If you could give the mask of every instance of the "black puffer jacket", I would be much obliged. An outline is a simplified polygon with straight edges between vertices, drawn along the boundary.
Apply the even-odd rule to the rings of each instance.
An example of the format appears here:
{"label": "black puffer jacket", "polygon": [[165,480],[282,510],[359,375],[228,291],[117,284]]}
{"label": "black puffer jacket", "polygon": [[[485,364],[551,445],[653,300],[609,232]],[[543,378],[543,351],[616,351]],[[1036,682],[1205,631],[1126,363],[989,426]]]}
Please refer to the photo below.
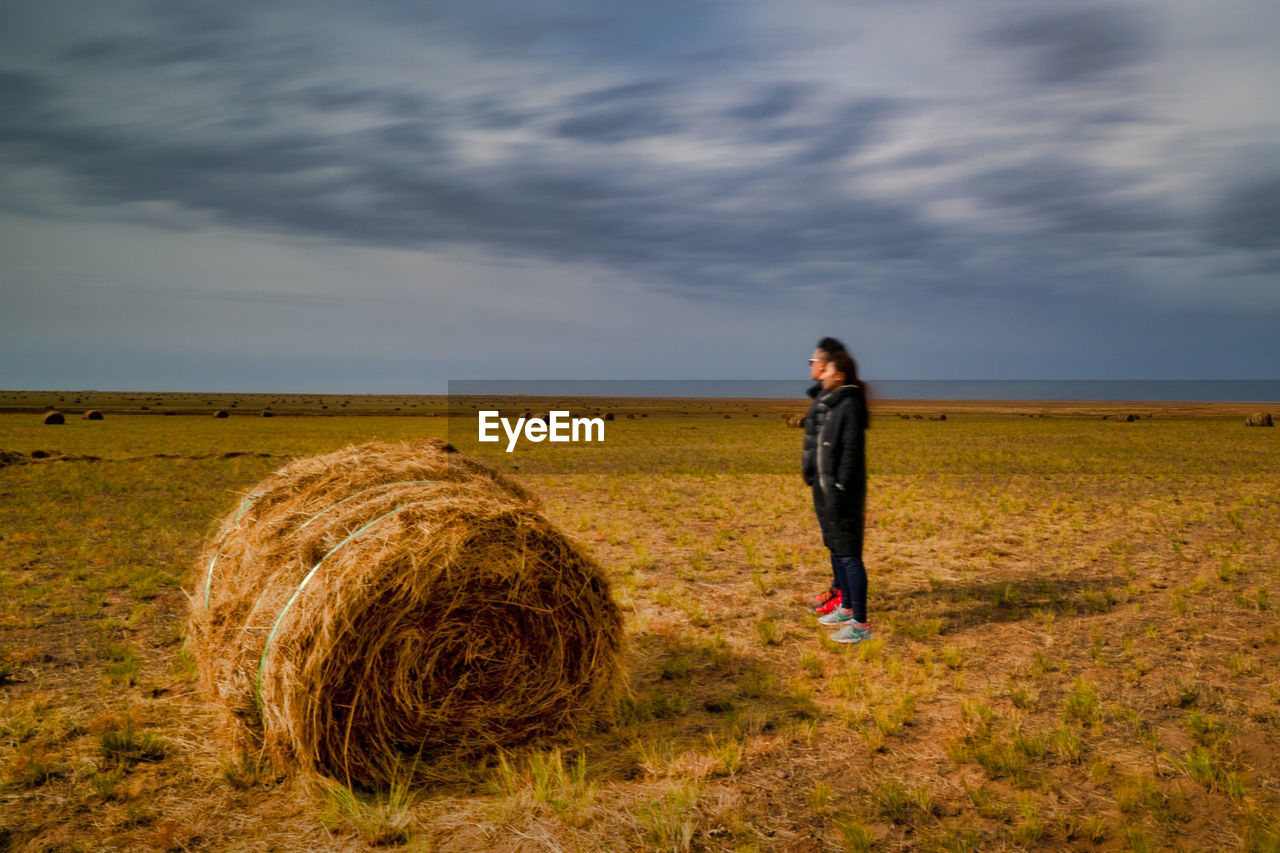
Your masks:
{"label": "black puffer jacket", "polygon": [[[824,544],[838,555],[861,555],[862,547],[866,489],[865,434],[868,418],[865,397],[860,387],[849,385],[818,395],[810,411],[813,423],[806,422],[805,480],[813,487],[815,509],[823,534]],[[813,448],[809,449],[811,425],[813,429]]]}
{"label": "black puffer jacket", "polygon": [[818,414],[819,398],[824,394],[821,382],[816,382],[806,391],[812,401],[805,418],[802,457],[802,475],[806,485],[814,485],[817,479],[816,455],[818,424]]}

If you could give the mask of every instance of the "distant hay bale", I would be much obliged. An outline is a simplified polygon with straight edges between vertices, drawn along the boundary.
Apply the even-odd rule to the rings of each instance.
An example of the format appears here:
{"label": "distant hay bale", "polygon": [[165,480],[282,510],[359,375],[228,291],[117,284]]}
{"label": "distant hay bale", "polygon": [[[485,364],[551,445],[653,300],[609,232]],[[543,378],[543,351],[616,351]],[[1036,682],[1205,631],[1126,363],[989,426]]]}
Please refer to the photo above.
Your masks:
{"label": "distant hay bale", "polygon": [[104,419],[102,412],[95,410],[88,410],[83,414],[82,419],[87,420],[100,421]]}
{"label": "distant hay bale", "polygon": [[911,416],[906,413],[899,413],[898,418],[905,420],[910,420]]}
{"label": "distant hay bale", "polygon": [[917,420],[923,420],[924,416],[921,414],[914,414],[912,417]]}
{"label": "distant hay bale", "polygon": [[270,418],[275,416],[276,414],[269,409],[264,409],[261,413],[261,417],[266,418]]}
{"label": "distant hay bale", "polygon": [[806,415],[802,414],[790,414],[783,416],[786,426],[792,428],[803,428],[805,425]]}
{"label": "distant hay bale", "polygon": [[1248,415],[1245,422],[1246,426],[1255,427],[1273,427],[1273,421],[1271,415],[1268,413],[1259,412]]}
{"label": "distant hay bale", "polygon": [[613,412],[609,412],[604,415],[604,421],[615,421],[615,416]]}
{"label": "distant hay bale", "polygon": [[414,444],[367,443],[323,456],[294,460],[253,488],[237,509],[226,515],[200,558],[189,628],[204,690],[231,714],[235,731],[284,765],[371,787],[402,777],[420,759],[430,762],[512,745],[595,722],[614,707],[619,686],[622,621],[601,568],[538,513],[536,499],[518,484],[460,456],[439,440]]}
{"label": "distant hay bale", "polygon": [[1131,413],[1132,414],[1118,415],[1116,416],[1116,420],[1120,422],[1127,422],[1125,423],[1136,422],[1139,420],[1139,416]]}
{"label": "distant hay bale", "polygon": [[62,413],[55,411],[48,411],[43,416],[42,423],[48,425],[60,425],[65,424],[65,418]]}
{"label": "distant hay bale", "polygon": [[935,421],[946,421],[948,416],[944,413],[937,413],[939,414],[930,415],[928,420]]}
{"label": "distant hay bale", "polygon": [[229,413],[225,410],[219,409],[213,413],[212,417],[219,419],[224,419],[229,417]]}

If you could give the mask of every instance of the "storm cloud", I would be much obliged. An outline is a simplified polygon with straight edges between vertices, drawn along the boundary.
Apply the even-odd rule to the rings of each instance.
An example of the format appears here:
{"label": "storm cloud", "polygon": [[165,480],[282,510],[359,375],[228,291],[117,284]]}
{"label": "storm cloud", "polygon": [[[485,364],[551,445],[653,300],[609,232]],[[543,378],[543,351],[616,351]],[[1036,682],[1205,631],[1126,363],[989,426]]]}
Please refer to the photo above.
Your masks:
{"label": "storm cloud", "polygon": [[[247,4],[123,3],[60,18],[24,0],[0,17],[0,212],[18,221],[107,231],[123,223],[164,240],[234,239],[287,253],[302,245],[446,267],[477,292],[507,292],[492,271],[525,264],[541,280],[597,280],[600,316],[632,316],[606,307],[613,299],[653,306],[675,297],[716,311],[741,305],[758,331],[783,314],[800,326],[813,301],[828,300],[897,319],[903,338],[933,333],[921,305],[960,300],[993,318],[1090,294],[1116,300],[1115,317],[1153,303],[1166,311],[1202,311],[1212,298],[1254,318],[1280,313],[1275,285],[1280,186],[1273,159],[1280,107],[1191,96],[1181,88],[1202,70],[1248,91],[1261,67],[1280,70],[1267,28],[1241,21],[1192,45],[1205,22],[1172,8],[1134,2],[1064,8],[1049,2],[865,4],[843,16],[816,2],[783,16],[771,4],[663,4],[614,10],[578,0],[418,4],[388,0],[363,7]],[[8,301],[20,305],[51,260],[32,254],[0,272]],[[276,296],[245,300],[243,282],[228,285],[226,305],[303,303],[306,275],[281,271]],[[339,294],[317,294],[306,310],[352,310]],[[889,336],[883,359],[918,364]],[[1261,1],[1238,12],[1267,20]]]}

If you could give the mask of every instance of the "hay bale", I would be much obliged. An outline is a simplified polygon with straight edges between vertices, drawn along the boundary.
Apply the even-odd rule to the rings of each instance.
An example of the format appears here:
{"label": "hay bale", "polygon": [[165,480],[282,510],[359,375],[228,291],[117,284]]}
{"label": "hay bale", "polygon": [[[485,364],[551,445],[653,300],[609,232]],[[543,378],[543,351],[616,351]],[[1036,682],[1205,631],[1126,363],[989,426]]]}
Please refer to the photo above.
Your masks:
{"label": "hay bale", "polygon": [[261,413],[261,417],[266,418],[274,417],[276,414],[269,409],[264,409]]}
{"label": "hay bale", "polygon": [[948,416],[944,413],[939,413],[930,416],[928,420],[935,421],[946,421]]}
{"label": "hay bale", "polygon": [[82,417],[85,420],[100,421],[104,419],[102,412],[95,410],[87,410]]}
{"label": "hay bale", "polygon": [[1247,416],[1245,422],[1246,426],[1255,427],[1273,427],[1273,421],[1271,415],[1268,413],[1259,412]]}
{"label": "hay bale", "polygon": [[43,415],[42,422],[47,425],[58,425],[65,424],[65,418],[62,413],[55,411],[48,411]]}
{"label": "hay bale", "polygon": [[615,416],[613,412],[609,412],[604,414],[604,421],[615,421]]}
{"label": "hay bale", "polygon": [[229,413],[225,410],[218,409],[213,413],[212,417],[219,419],[224,419],[229,417]]}
{"label": "hay bale", "polygon": [[200,558],[189,628],[205,691],[230,712],[235,731],[285,765],[368,786],[388,783],[421,757],[425,763],[512,745],[593,722],[614,706],[620,678],[621,617],[601,568],[538,513],[535,499],[516,483],[458,455],[440,440],[407,445],[371,442],[323,456],[295,460],[253,488],[238,508],[226,516]]}
{"label": "hay bale", "polygon": [[1115,416],[1117,421],[1127,423],[1136,422],[1140,419],[1136,414],[1119,415]]}
{"label": "hay bale", "polygon": [[788,427],[795,428],[802,428],[805,426],[806,418],[806,414],[791,414],[783,416]]}

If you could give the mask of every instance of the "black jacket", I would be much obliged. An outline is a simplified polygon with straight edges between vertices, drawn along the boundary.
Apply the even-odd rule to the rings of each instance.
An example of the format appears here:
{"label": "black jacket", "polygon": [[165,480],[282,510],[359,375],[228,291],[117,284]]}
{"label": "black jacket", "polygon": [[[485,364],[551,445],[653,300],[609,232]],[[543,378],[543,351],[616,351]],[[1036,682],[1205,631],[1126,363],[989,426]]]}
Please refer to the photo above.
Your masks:
{"label": "black jacket", "polygon": [[866,488],[865,435],[868,419],[865,397],[859,386],[844,386],[834,391],[819,394],[811,407],[812,423],[806,421],[806,448],[804,456],[804,477],[813,488],[815,508],[827,547],[839,555],[861,555],[862,547]]}
{"label": "black jacket", "polygon": [[804,421],[804,435],[802,455],[802,475],[806,485],[813,485],[817,479],[816,456],[818,421],[818,400],[823,394],[821,382],[815,382],[806,392],[812,401]]}

